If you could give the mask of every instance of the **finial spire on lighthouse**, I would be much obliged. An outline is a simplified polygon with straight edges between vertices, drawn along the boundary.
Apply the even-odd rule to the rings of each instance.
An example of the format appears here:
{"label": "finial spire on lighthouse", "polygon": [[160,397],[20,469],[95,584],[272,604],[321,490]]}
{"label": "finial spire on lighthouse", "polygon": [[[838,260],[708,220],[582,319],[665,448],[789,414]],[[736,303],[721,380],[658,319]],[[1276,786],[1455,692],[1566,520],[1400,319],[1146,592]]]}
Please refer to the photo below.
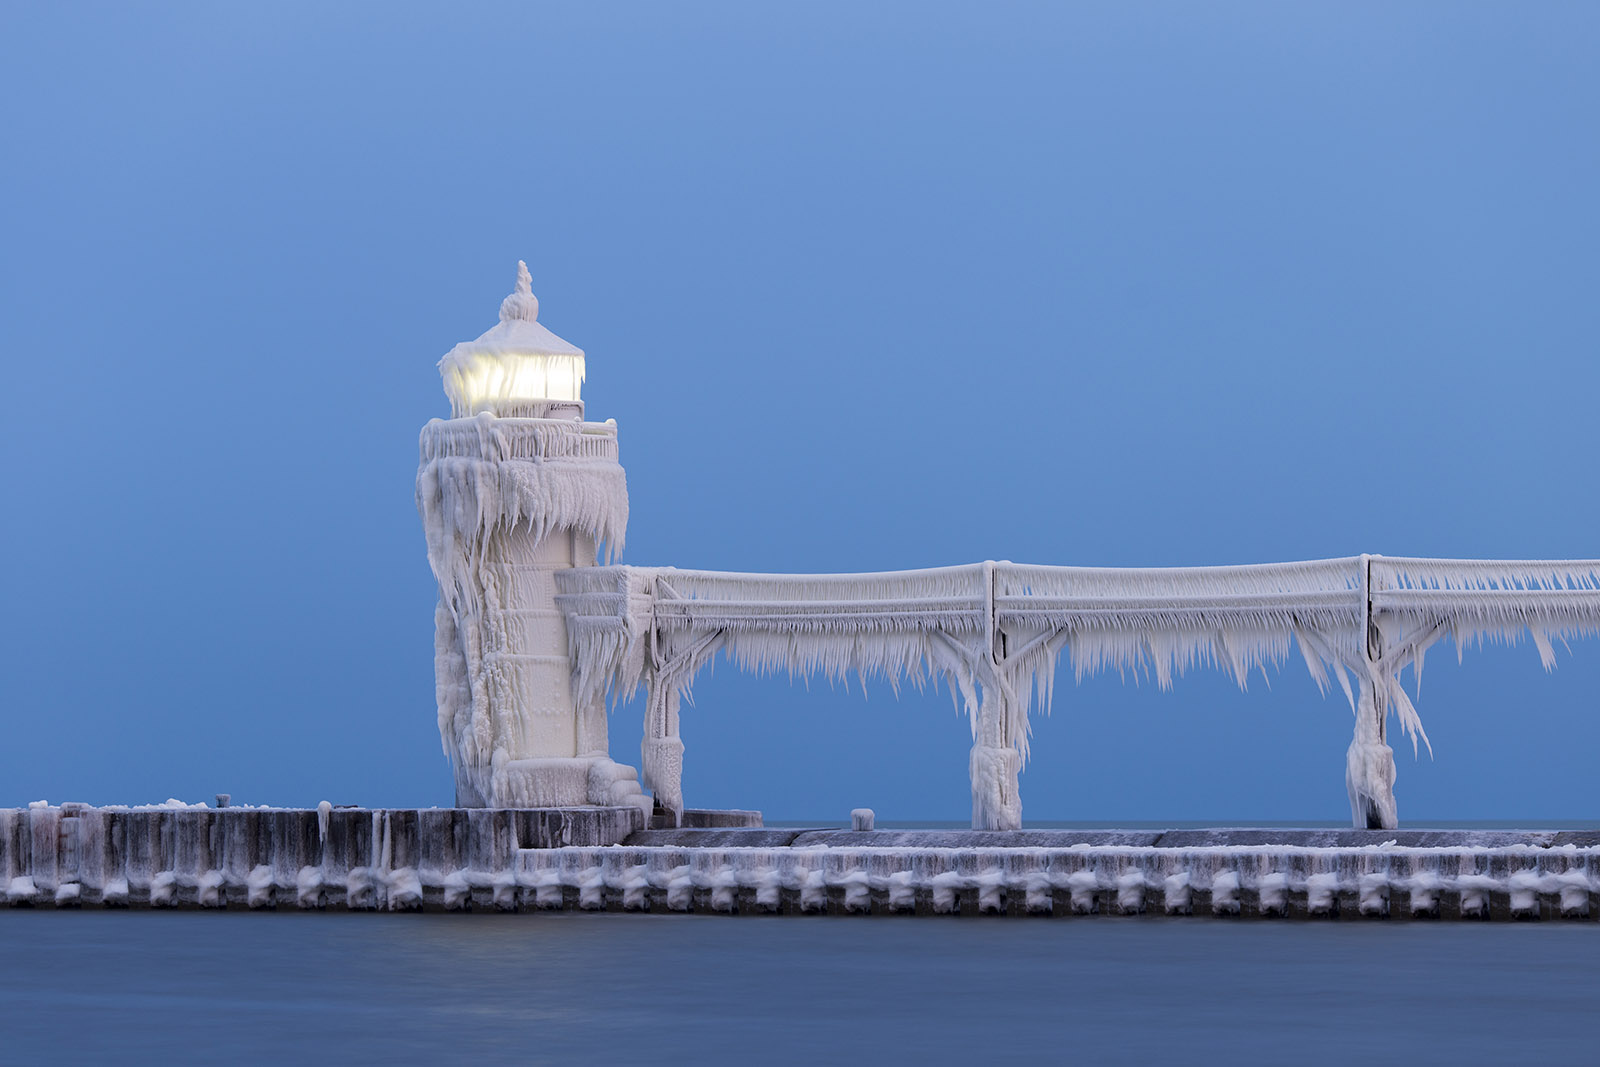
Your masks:
{"label": "finial spire on lighthouse", "polygon": [[503,301],[500,311],[500,319],[502,323],[510,323],[514,321],[537,322],[539,305],[537,298],[531,291],[531,275],[524,261],[518,260],[514,292]]}
{"label": "finial spire on lighthouse", "polygon": [[531,276],[524,261],[518,261],[514,291],[500,304],[498,323],[473,341],[457,345],[438,362],[444,385],[455,418],[487,412],[498,417],[582,418],[581,388],[585,375],[584,352],[538,323],[539,301],[531,290]]}

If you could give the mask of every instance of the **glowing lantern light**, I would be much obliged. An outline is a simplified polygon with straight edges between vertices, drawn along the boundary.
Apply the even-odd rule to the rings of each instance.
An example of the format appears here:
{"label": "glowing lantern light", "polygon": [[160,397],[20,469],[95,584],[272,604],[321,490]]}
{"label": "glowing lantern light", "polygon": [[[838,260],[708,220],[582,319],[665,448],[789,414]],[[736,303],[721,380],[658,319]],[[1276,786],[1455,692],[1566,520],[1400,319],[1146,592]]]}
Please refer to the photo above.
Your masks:
{"label": "glowing lantern light", "polygon": [[500,323],[471,342],[458,343],[438,364],[455,419],[485,412],[507,418],[583,418],[581,389],[585,376],[584,352],[552,333],[537,321],[539,302],[531,291],[531,278],[525,263],[519,260],[515,291],[503,301],[499,313]]}

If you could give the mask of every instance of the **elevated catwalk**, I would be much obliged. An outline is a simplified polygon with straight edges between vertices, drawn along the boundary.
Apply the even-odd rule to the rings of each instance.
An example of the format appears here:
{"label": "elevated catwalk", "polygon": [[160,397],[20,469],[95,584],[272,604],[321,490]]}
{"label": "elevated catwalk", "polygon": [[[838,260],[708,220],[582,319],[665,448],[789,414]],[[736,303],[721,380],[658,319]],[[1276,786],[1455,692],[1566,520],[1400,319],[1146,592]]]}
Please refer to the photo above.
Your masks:
{"label": "elevated catwalk", "polygon": [[627,566],[566,568],[554,574],[579,703],[591,708],[643,686],[647,691],[641,782],[659,805],[676,810],[683,804],[680,716],[696,678],[720,652],[738,669],[778,677],[944,685],[971,720],[973,744],[969,759],[974,829],[1015,830],[1023,826],[1020,775],[1029,755],[1030,716],[1051,709],[1064,666],[1077,679],[1114,670],[1122,679],[1152,677],[1163,690],[1192,668],[1211,665],[1231,674],[1240,686],[1298,649],[1318,689],[1341,689],[1354,716],[1354,734],[1344,762],[1353,826],[1378,830],[1401,825],[1393,789],[1397,772],[1387,725],[1392,716],[1418,751],[1430,743],[1401,674],[1419,682],[1428,650],[1445,640],[1459,653],[1484,641],[1533,642],[1547,670],[1569,638],[1600,633],[1600,561],[1455,560],[1362,555],[1335,559],[1222,567],[1118,568],[1031,565],[1000,561],[920,570],[853,574],[758,574]]}
{"label": "elevated catwalk", "polygon": [[1172,915],[1587,919],[1600,915],[1600,831],[1400,830],[1379,831],[1318,829],[922,831],[763,828],[754,812],[686,812],[697,828],[649,831],[637,807],[563,809],[284,809],[183,806],[128,808],[41,805],[0,811],[0,893],[16,906],[319,908],[359,910],[515,910],[702,911],[744,914]]}

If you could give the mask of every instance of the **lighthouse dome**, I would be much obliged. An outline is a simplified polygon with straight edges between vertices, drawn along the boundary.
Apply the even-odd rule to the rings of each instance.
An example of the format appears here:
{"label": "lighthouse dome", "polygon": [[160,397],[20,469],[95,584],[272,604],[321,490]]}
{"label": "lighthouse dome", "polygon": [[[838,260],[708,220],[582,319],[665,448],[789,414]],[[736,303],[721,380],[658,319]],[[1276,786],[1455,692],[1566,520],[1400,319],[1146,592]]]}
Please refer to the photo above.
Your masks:
{"label": "lighthouse dome", "polygon": [[498,324],[472,341],[455,345],[438,364],[455,419],[488,412],[499,417],[582,418],[581,388],[585,377],[585,353],[538,323],[539,303],[531,290],[531,277],[525,263],[519,260],[514,291],[502,301]]}

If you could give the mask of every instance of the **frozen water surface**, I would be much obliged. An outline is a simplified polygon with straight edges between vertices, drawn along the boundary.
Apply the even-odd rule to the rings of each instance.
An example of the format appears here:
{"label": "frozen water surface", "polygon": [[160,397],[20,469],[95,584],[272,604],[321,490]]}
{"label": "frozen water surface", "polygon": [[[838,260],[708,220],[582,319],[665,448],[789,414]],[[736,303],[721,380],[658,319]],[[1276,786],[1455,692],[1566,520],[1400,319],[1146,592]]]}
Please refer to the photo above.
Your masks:
{"label": "frozen water surface", "polygon": [[609,914],[397,915],[39,911],[0,912],[0,1029],[8,1062],[180,1060],[386,1062],[809,1062],[866,1061],[987,1062],[1076,1055],[1102,1062],[1245,1060],[1294,1063],[1527,1061],[1564,1053],[1587,1059],[1600,962],[1600,927],[1562,923],[1236,922],[1228,920],[757,918]]}

